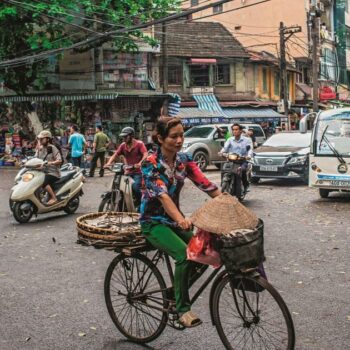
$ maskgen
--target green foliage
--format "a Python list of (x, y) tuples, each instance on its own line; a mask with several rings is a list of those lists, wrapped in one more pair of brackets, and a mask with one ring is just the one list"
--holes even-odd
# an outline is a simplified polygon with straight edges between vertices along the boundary
[[(50, 0), (3, 0), (0, 4), (0, 61), (26, 56), (57, 48), (66, 47), (73, 43), (89, 37), (95, 32), (102, 33), (114, 29), (128, 27), (146, 22), (166, 16), (171, 11), (176, 11), (180, 8), (181, 0)], [(10, 66), (0, 71), (0, 80), (4, 81), (6, 86), (20, 94), (25, 94), (33, 84), (42, 85), (44, 82), (37, 82), (38, 77), (42, 76), (48, 64), (48, 60), (32, 63), (29, 59), (26, 66)], [(113, 41), (115, 47), (123, 51), (137, 51), (136, 39), (141, 39), (155, 45), (155, 41), (140, 31), (133, 32), (110, 38), (102, 38), (93, 45), (97, 46), (106, 41)], [(87, 51), (91, 46), (80, 48)]]

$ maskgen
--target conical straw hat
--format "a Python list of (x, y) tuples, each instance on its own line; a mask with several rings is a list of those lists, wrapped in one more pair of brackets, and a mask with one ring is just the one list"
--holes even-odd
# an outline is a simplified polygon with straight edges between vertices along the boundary
[(208, 232), (219, 234), (228, 234), (232, 231), (239, 229), (255, 229), (258, 224), (258, 219), (256, 215), (238, 201), (238, 199), (226, 193), (224, 193), (212, 199), (208, 200), (202, 207), (198, 209), (192, 214), (191, 219), (192, 223), (197, 227)]

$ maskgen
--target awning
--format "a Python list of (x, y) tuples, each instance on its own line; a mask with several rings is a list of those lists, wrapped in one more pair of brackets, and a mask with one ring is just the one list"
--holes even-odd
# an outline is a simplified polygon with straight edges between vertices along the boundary
[(182, 123), (186, 126), (191, 126), (207, 124), (229, 123), (230, 119), (217, 112), (213, 112), (201, 110), (195, 107), (182, 107), (179, 112), (177, 116), (182, 119)]
[(218, 102), (214, 94), (210, 94), (204, 95), (205, 94), (201, 95), (193, 95), (193, 97), (196, 101), (198, 105), (198, 109), (201, 110), (214, 112), (218, 112), (222, 114), (223, 114), (223, 111)]
[(241, 122), (245, 121), (264, 122), (269, 121), (273, 122), (274, 121), (278, 121), (282, 119), (286, 119), (286, 116), (279, 113), (270, 108), (225, 108), (224, 111), (226, 116), (237, 121), (241, 121)]
[(296, 83), (296, 85), (297, 89), (298, 89), (304, 94), (309, 97), (313, 96), (312, 95), (312, 87), (306, 84), (302, 83)]
[(199, 64), (197, 65), (206, 64), (216, 64), (217, 62), (217, 60), (213, 58), (191, 58), (189, 63), (192, 64)]
[(14, 96), (0, 96), (0, 102), (23, 102), (30, 101), (41, 102), (45, 101), (49, 102), (54, 101), (71, 101), (94, 100), (109, 100), (118, 98), (118, 93), (101, 94), (95, 93), (93, 94), (84, 94), (76, 95), (72, 94), (66, 95), (36, 95)]
[(181, 101), (181, 97), (177, 94), (170, 99), (168, 106), (168, 115), (172, 117), (173, 117), (177, 116), (180, 110)]
[(10, 96), (0, 96), (0, 102), (22, 102), (31, 101), (40, 102), (47, 101), (45, 102), (58, 101), (72, 101), (95, 100), (113, 100), (121, 97), (140, 98), (174, 98), (177, 94), (166, 93), (162, 93), (154, 91), (146, 90), (132, 90), (128, 91), (112, 92), (104, 91), (106, 92), (80, 94), (70, 93), (50, 95), (40, 94), (42, 95), (30, 95), (20, 96), (16, 95)]

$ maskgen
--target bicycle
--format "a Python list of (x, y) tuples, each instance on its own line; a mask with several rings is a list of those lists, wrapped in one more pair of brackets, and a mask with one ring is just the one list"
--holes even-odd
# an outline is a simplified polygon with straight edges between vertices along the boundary
[(136, 212), (134, 195), (132, 189), (133, 180), (129, 175), (125, 175), (125, 171), (134, 169), (134, 167), (125, 165), (121, 163), (117, 163), (112, 167), (107, 169), (114, 173), (114, 177), (111, 184), (111, 189), (101, 195), (102, 200), (101, 201), (97, 212), (117, 211), (124, 212)]
[[(128, 339), (137, 343), (148, 343), (159, 337), (167, 325), (178, 330), (186, 329), (177, 323), (178, 317), (175, 306), (173, 286), (174, 282), (174, 275), (172, 265), (168, 255), (152, 247), (149, 243), (145, 242), (137, 246), (116, 250), (119, 254), (111, 262), (106, 273), (104, 285), (104, 291), (106, 303), (109, 314), (118, 330)], [(193, 304), (212, 281), (214, 281), (210, 291), (209, 305), (212, 324), (215, 326), (220, 338), (226, 349), (270, 349), (293, 350), (295, 345), (295, 335), (292, 317), (283, 299), (273, 286), (260, 276), (255, 269), (233, 273), (229, 273), (221, 266), (210, 274), (192, 297), (191, 304)], [(167, 285), (158, 267), (160, 261), (164, 261), (171, 285)], [(208, 266), (202, 265), (193, 275), (201, 274)]]

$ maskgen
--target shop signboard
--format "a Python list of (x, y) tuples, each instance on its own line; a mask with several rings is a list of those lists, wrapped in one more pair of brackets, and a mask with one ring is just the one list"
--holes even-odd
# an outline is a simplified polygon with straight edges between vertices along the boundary
[(103, 81), (109, 84), (114, 83), (116, 88), (143, 89), (148, 89), (148, 53), (144, 52), (134, 53), (121, 53), (112, 49), (103, 49), (103, 63), (102, 67), (103, 75)]

